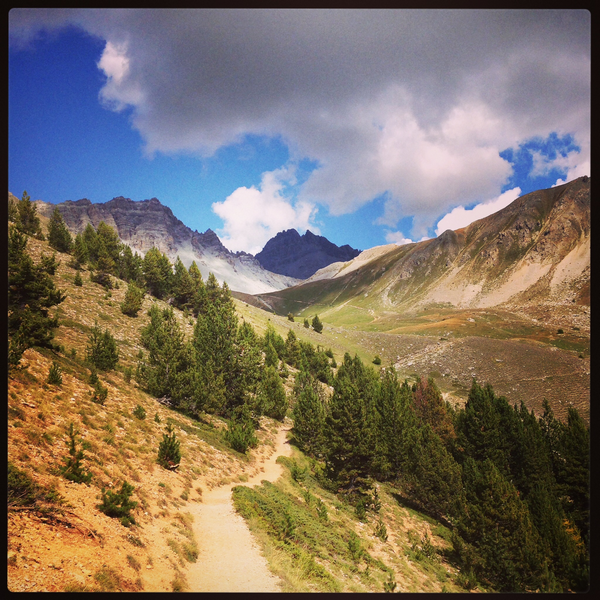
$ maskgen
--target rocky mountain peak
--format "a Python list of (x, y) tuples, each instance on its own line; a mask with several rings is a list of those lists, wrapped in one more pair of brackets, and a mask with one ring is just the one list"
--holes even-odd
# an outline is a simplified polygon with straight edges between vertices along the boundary
[(267, 243), (261, 252), (257, 254), (256, 258), (263, 267), (273, 272), (301, 279), (306, 279), (314, 274), (318, 270), (335, 262), (343, 262), (353, 259), (361, 252), (347, 245), (339, 247), (322, 236), (318, 236), (308, 230), (301, 236), (294, 228), (279, 233)]

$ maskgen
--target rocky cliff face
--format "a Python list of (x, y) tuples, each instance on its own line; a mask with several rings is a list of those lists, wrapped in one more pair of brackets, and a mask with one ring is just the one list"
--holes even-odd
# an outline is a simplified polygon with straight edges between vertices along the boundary
[(318, 236), (307, 230), (302, 237), (294, 228), (279, 233), (267, 243), (261, 252), (257, 254), (256, 258), (264, 268), (276, 273), (300, 279), (305, 279), (310, 277), (318, 270), (332, 263), (352, 260), (361, 252), (346, 245), (339, 247), (322, 236)]
[(191, 230), (175, 217), (170, 208), (163, 205), (155, 198), (138, 202), (122, 197), (116, 197), (108, 202), (93, 204), (87, 199), (68, 201), (57, 205), (37, 201), (39, 215), (50, 217), (56, 205), (57, 206), (67, 226), (74, 235), (83, 231), (89, 222), (95, 227), (102, 221), (114, 228), (123, 242), (142, 255), (154, 246), (167, 255), (173, 263), (178, 255), (187, 268), (195, 261), (205, 279), (211, 271), (220, 282), (226, 281), (232, 290), (253, 294), (274, 291), (296, 284), (299, 280), (267, 271), (252, 255), (244, 253), (233, 253), (223, 246), (217, 235), (210, 229), (203, 233)]

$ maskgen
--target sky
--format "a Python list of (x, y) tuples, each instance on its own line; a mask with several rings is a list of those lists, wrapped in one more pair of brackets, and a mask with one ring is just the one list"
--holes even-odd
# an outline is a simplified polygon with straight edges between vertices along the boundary
[(9, 141), (8, 191), (53, 203), (84, 198), (100, 204), (120, 195), (138, 201), (156, 197), (192, 230), (214, 230), (228, 249), (256, 254), (279, 232), (291, 228), (326, 236), (332, 242), (362, 250), (387, 243), (408, 243), (430, 238), (498, 211), (521, 195), (590, 174), (591, 14), (585, 10), (462, 10), (90, 9), (12, 9), (9, 13)]

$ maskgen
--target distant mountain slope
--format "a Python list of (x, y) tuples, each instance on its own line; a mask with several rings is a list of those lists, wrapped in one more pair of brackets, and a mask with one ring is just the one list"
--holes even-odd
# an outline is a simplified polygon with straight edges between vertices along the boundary
[(384, 246), (366, 251), (350, 262), (331, 264), (300, 285), (270, 294), (261, 294), (256, 303), (269, 307), (279, 314), (296, 313), (312, 305), (336, 306), (350, 300), (360, 306), (406, 311), (417, 310), (431, 304), (440, 303), (461, 308), (481, 308), (502, 305), (519, 307), (541, 303), (565, 303), (590, 304), (590, 178), (582, 177), (567, 184), (531, 193), (519, 198), (502, 210), (456, 231), (447, 230), (435, 239), (402, 246)]
[(279, 233), (266, 244), (262, 251), (258, 253), (255, 257), (266, 270), (300, 279), (306, 279), (313, 275), (316, 271), (334, 262), (351, 260), (360, 254), (360, 250), (356, 250), (347, 245), (339, 247), (322, 236), (318, 236), (309, 231), (301, 236), (294, 228)]
[(170, 208), (163, 205), (155, 198), (138, 202), (122, 197), (116, 197), (108, 202), (92, 204), (88, 199), (68, 201), (55, 205), (37, 201), (38, 211), (43, 217), (50, 217), (56, 205), (72, 234), (81, 233), (89, 222), (95, 227), (102, 221), (114, 228), (123, 242), (142, 255), (154, 246), (167, 255), (173, 263), (178, 255), (187, 268), (195, 261), (205, 279), (211, 271), (220, 282), (226, 281), (232, 290), (253, 294), (274, 291), (298, 283), (297, 279), (270, 272), (262, 267), (258, 261), (248, 253), (239, 252), (234, 254), (224, 247), (216, 234), (210, 229), (203, 233), (194, 232), (174, 216)]

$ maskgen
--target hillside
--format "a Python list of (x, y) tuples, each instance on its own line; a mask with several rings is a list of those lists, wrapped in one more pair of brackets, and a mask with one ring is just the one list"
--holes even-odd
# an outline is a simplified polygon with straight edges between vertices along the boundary
[[(141, 591), (150, 592), (195, 591), (196, 564), (207, 550), (199, 510), (215, 490), (265, 477), (264, 460), (271, 456), (280, 424), (264, 417), (258, 430), (259, 446), (246, 455), (233, 451), (222, 439), (226, 421), (208, 415), (200, 422), (172, 410), (141, 390), (127, 370), (135, 370), (141, 346), (140, 331), (150, 321), (147, 312), (153, 302), (164, 308), (167, 304), (147, 296), (138, 317), (123, 316), (119, 307), (125, 296), (125, 282), (109, 292), (89, 280), (86, 271), (82, 287), (73, 284), (76, 272), (67, 265), (69, 256), (58, 253), (59, 266), (53, 280), (68, 295), (57, 311), (61, 323), (54, 340), (62, 346), (60, 353), (37, 348), (26, 350), (19, 370), (11, 372), (8, 382), (8, 460), (35, 485), (36, 505), (30, 506), (13, 505), (8, 514), (8, 588), (12, 591)], [(357, 519), (352, 508), (312, 483), (311, 497), (321, 499), (330, 514), (330, 530), (337, 545), (345, 548), (347, 532), (354, 529), (375, 562), (355, 566), (349, 554), (324, 565), (330, 574), (325, 584), (339, 591), (380, 591), (392, 572), (400, 591), (461, 591), (459, 574), (443, 552), (449, 546), (447, 529), (401, 503), (382, 485), (382, 517), (393, 535), (387, 544), (378, 539), (373, 530), (375, 523), (365, 524)], [(96, 321), (114, 335), (121, 355), (117, 369), (99, 376), (109, 395), (104, 406), (92, 401), (89, 369), (84, 360), (89, 333)], [(269, 322), (284, 336), (289, 327), (311, 343), (330, 342), (339, 361), (344, 351), (355, 351), (359, 347), (330, 335), (326, 337), (237, 301), (238, 314), (263, 334)], [(125, 480), (133, 486), (135, 526), (125, 527), (97, 509), (103, 489), (117, 491)], [(79, 447), (84, 451), (84, 466), (93, 476), (90, 485), (71, 483), (58, 472), (68, 456), (68, 424), (75, 425)], [(289, 566), (285, 557), (267, 554), (284, 591), (314, 591), (320, 588), (319, 577), (298, 577), (297, 566)], [(164, 469), (156, 463), (158, 445), (170, 421), (181, 443), (182, 463), (176, 471)], [(416, 558), (416, 543), (426, 537), (440, 553), (435, 560)], [(292, 479), (288, 462), (277, 489), (293, 488), (297, 502), (303, 503), (302, 491)], [(52, 251), (46, 243), (30, 237), (26, 248), (35, 261)], [(59, 386), (47, 382), (53, 361), (61, 367), (63, 380)], [(175, 308), (175, 317), (188, 336), (192, 328), (191, 319)], [(133, 414), (139, 405), (146, 411), (144, 420)], [(299, 462), (307, 461), (295, 447), (292, 454)]]
[(435, 304), (462, 309), (502, 307), (528, 311), (539, 305), (577, 305), (581, 314), (589, 306), (590, 218), (590, 178), (582, 177), (567, 184), (521, 196), (501, 211), (472, 223), (468, 227), (455, 231), (447, 230), (435, 239), (402, 246), (391, 245), (367, 250), (352, 261), (330, 265), (303, 284), (270, 294), (261, 294), (260, 299), (280, 314), (300, 312), (310, 305), (334, 307), (351, 300), (360, 306), (381, 311), (388, 310), (413, 313)]
[(67, 226), (73, 235), (81, 233), (89, 222), (96, 228), (102, 220), (115, 230), (122, 241), (143, 256), (154, 245), (174, 263), (178, 255), (187, 268), (195, 261), (205, 280), (211, 271), (220, 282), (226, 281), (231, 289), (249, 293), (257, 293), (277, 290), (295, 284), (298, 280), (267, 271), (253, 256), (242, 252), (234, 254), (225, 248), (215, 233), (209, 229), (203, 233), (191, 230), (173, 215), (172, 211), (155, 198), (138, 202), (122, 197), (116, 197), (108, 202), (92, 204), (88, 199), (68, 201), (55, 205), (40, 201), (36, 202), (39, 215), (48, 219), (57, 206)]

